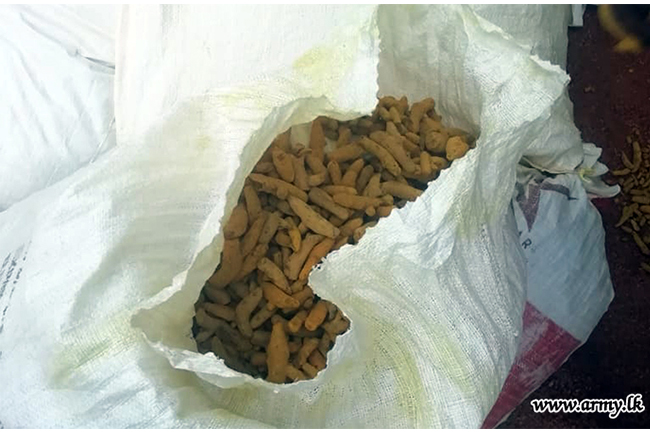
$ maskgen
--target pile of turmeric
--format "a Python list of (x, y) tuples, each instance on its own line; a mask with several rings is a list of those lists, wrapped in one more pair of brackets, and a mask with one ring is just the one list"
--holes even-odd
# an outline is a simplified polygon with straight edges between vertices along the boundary
[(420, 196), (427, 185), (455, 160), (464, 156), (473, 145), (473, 138), (462, 130), (445, 127), (435, 109), (434, 99), (427, 98), (410, 106), (406, 98), (382, 97), (372, 115), (345, 122), (322, 117), (312, 121), (308, 146), (291, 140), (291, 129), (279, 135), (272, 143), (247, 179), (238, 203), (223, 227), (224, 242), (220, 265), (206, 283), (195, 306), (193, 334), (200, 353), (212, 352), (232, 369), (275, 383), (289, 383), (312, 378), (327, 366), (327, 355), (339, 336), (349, 329), (350, 321), (337, 306), (314, 293), (307, 283), (310, 272), (329, 253), (348, 243), (356, 243), (381, 218)]
[(650, 146), (642, 146), (634, 136), (627, 136), (627, 142), (632, 146), (632, 160), (623, 152), (621, 156), (623, 167), (612, 172), (621, 187), (622, 193), (616, 200), (621, 209), (621, 216), (616, 225), (629, 235), (642, 254), (649, 257), (647, 261), (641, 262), (640, 268), (650, 274)]

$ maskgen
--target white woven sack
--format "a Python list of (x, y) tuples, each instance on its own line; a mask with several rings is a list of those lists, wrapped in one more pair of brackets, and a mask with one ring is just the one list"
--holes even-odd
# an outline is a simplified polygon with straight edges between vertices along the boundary
[[(509, 203), (514, 188), (517, 163), (525, 154), (556, 169), (573, 169), (582, 160), (582, 146), (572, 139), (541, 143), (566, 120), (553, 108), (563, 101), (568, 76), (560, 69), (534, 57), (464, 6), (257, 7), (194, 7), (128, 8), (122, 17), (117, 62), (116, 109), (119, 145), (91, 166), (0, 215), (0, 330), (0, 422), (11, 427), (228, 427), (249, 426), (326, 427), (478, 427), (494, 403), (515, 356), (525, 294), (525, 265)], [(351, 331), (337, 341), (327, 368), (314, 380), (291, 385), (273, 385), (230, 370), (212, 355), (197, 355), (190, 331), (193, 306), (203, 283), (216, 267), (222, 242), (219, 223), (229, 217), (244, 180), (275, 134), (324, 114), (347, 120), (372, 110), (377, 93), (407, 95), (411, 101), (432, 95), (446, 121), (480, 135), (476, 148), (440, 176), (420, 198), (370, 229), (357, 247), (347, 246), (329, 256), (309, 280), (317, 293), (339, 305), (352, 321)], [(24, 226), (13, 222), (29, 216)]]

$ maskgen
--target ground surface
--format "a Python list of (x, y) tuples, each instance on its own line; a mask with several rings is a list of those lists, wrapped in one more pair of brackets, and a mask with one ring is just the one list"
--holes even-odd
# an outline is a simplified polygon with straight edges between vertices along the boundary
[[(501, 426), (512, 428), (577, 428), (650, 427), (650, 274), (639, 270), (641, 255), (637, 248), (621, 239), (623, 233), (614, 226), (620, 215), (613, 200), (596, 200), (595, 204), (601, 212), (606, 233), (606, 249), (616, 296), (609, 309), (587, 342), (537, 391), (526, 400)], [(574, 104), (575, 123), (582, 133), (583, 140), (603, 148), (602, 160), (612, 169), (621, 168), (620, 151), (624, 150), (630, 155), (630, 147), (624, 139), (638, 128), (641, 144), (650, 144), (650, 50), (640, 55), (623, 55), (615, 53), (611, 48), (614, 42), (599, 25), (594, 7), (586, 11), (584, 27), (569, 30), (568, 71), (572, 79), (569, 90)], [(612, 421), (606, 414), (536, 414), (531, 409), (530, 400), (536, 398), (623, 398), (631, 393), (642, 393), (647, 412), (640, 414), (622, 414)]]

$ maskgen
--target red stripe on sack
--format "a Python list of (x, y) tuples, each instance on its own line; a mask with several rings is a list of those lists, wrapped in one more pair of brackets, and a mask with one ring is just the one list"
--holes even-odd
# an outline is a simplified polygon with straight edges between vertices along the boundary
[(484, 421), (482, 428), (494, 428), (530, 394), (534, 391), (553, 373), (559, 368), (573, 351), (582, 344), (582, 343), (539, 311), (531, 304), (527, 302), (523, 313), (523, 333), (521, 338), (517, 356), (498, 398), (490, 412)]

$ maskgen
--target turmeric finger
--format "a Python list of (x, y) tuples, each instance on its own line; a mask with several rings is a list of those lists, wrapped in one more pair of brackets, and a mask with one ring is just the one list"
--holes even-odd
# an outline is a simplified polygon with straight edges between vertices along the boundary
[(283, 214), (286, 215), (290, 216), (294, 216), (295, 214), (291, 208), (286, 200), (278, 200), (275, 204), (275, 208)]
[(300, 310), (288, 323), (287, 326), (289, 333), (295, 333), (299, 331), (303, 325), (304, 321), (308, 314), (308, 311), (304, 310)]
[(254, 366), (259, 366), (266, 365), (267, 360), (267, 356), (266, 353), (260, 352), (255, 352), (251, 357), (251, 364)]
[(218, 289), (222, 289), (225, 287), (237, 277), (243, 267), (243, 260), (240, 248), (240, 242), (237, 238), (224, 241), (222, 256), (220, 265), (216, 272), (208, 279), (208, 283), (212, 286)]
[(211, 350), (220, 358), (225, 360), (225, 359), (230, 357), (230, 355), (226, 349), (223, 343), (219, 338), (215, 336), (211, 340)]
[(305, 328), (310, 331), (316, 330), (324, 321), (328, 314), (327, 304), (321, 300), (317, 303), (314, 306), (310, 311), (304, 323)]
[(333, 197), (334, 202), (338, 204), (347, 208), (363, 211), (369, 207), (376, 207), (382, 204), (381, 200), (375, 198), (363, 196), (346, 194), (335, 194)]
[(305, 156), (295, 157), (291, 156), (292, 161), (294, 169), (294, 184), (300, 189), (304, 191), (309, 190), (309, 186), (308, 177), (305, 167)]
[(392, 119), (394, 123), (399, 124), (401, 124), (402, 123), (400, 114), (397, 108), (393, 106), (389, 110), (389, 115), (390, 119)]
[(256, 191), (252, 186), (248, 185), (249, 186), (244, 187), (243, 193), (247, 212), (249, 221), (255, 221), (259, 215), (262, 211), (262, 206), (259, 198)]
[(314, 232), (330, 238), (335, 238), (339, 233), (339, 229), (335, 227), (324, 218), (313, 210), (306, 202), (296, 198), (291, 195), (288, 199), (290, 205), (292, 209), (300, 218), (305, 225)]
[(274, 170), (274, 166), (272, 162), (267, 162), (261, 161), (256, 164), (256, 165), (253, 170), (253, 172), (261, 174), (267, 174)]
[(306, 362), (302, 365), (301, 369), (305, 374), (308, 378), (312, 379), (316, 377), (318, 373), (318, 371), (315, 367), (310, 364)]
[(327, 185), (320, 188), (332, 196), (339, 193), (356, 195), (357, 191), (356, 193), (356, 189), (357, 188), (340, 185)]
[(321, 326), (326, 332), (333, 336), (341, 334), (345, 332), (349, 327), (349, 321), (345, 318), (343, 316), (339, 310), (336, 318), (331, 321), (323, 323)]
[(272, 253), (270, 247), (269, 250), (269, 254), (271, 257), (271, 261), (273, 261), (277, 267), (281, 269), (284, 265), (284, 260), (282, 257), (282, 251), (278, 248), (273, 247), (275, 248)]
[(290, 152), (290, 139), (291, 129), (289, 129), (284, 132), (280, 134), (276, 137), (272, 143), (270, 150), (271, 152), (275, 148), (281, 149), (286, 152)]
[(339, 126), (339, 134), (336, 145), (336, 148), (339, 148), (349, 144), (351, 136), (351, 130), (345, 126), (341, 126), (340, 128)]
[(307, 184), (310, 187), (318, 186), (326, 182), (328, 176), (328, 172), (326, 171), (324, 172), (318, 173), (308, 176)]
[(285, 193), (298, 198), (304, 201), (307, 201), (307, 194), (292, 184), (284, 181), (280, 179), (276, 179), (271, 177), (255, 173), (253, 173), (248, 176), (252, 181), (260, 185), (260, 188), (264, 191), (275, 195), (282, 200), (285, 198), (282, 197)]
[(356, 218), (348, 220), (340, 229), (342, 237), (343, 236), (349, 237), (353, 234), (355, 230), (363, 225), (363, 219), (361, 218)]
[(277, 310), (277, 306), (271, 309), (266, 308), (267, 303), (256, 313), (253, 316), (250, 321), (250, 325), (253, 329), (257, 329), (261, 326), (275, 314)]
[(365, 233), (367, 227), (368, 226), (364, 225), (354, 230), (356, 231), (353, 232), (353, 237), (354, 243), (358, 243)]
[(275, 243), (280, 246), (283, 247), (291, 248), (291, 239), (287, 231), (283, 230), (277, 232), (274, 238)]
[(638, 141), (635, 141), (632, 143), (633, 147), (633, 160), (631, 169), (632, 173), (634, 173), (638, 171), (641, 165), (642, 161), (642, 151), (640, 145)]
[(449, 138), (446, 144), (446, 160), (452, 161), (460, 158), (466, 154), (469, 149), (468, 144), (464, 141), (462, 137), (458, 136)]
[(425, 134), (424, 139), (424, 144), (426, 149), (432, 153), (437, 154), (444, 153), (446, 150), (446, 144), (449, 138), (445, 130), (441, 131), (430, 131)]
[(258, 244), (268, 244), (274, 236), (280, 224), (281, 217), (276, 213), (270, 213), (267, 217), (264, 223), (262, 230), (258, 239)]
[(433, 98), (427, 98), (423, 100), (412, 105), (410, 115), (410, 129), (415, 133), (419, 132), (420, 122), (423, 116), (430, 110), (434, 109), (435, 105)]
[(365, 233), (367, 229), (368, 228), (373, 227), (377, 222), (378, 221), (373, 221), (368, 223), (367, 223), (360, 227), (354, 230), (353, 234), (352, 235), (355, 243), (358, 243), (360, 239)]
[(317, 158), (322, 161), (324, 156), (324, 150), (326, 142), (322, 126), (320, 120), (317, 119), (312, 122), (310, 134), (310, 139), (309, 146), (311, 150), (311, 154)]
[(249, 286), (246, 282), (242, 281), (236, 281), (231, 283), (227, 288), (232, 295), (237, 298), (242, 299), (249, 294)]
[(366, 197), (370, 197), (372, 198), (380, 196), (382, 192), (380, 185), (381, 181), (381, 173), (376, 173), (372, 175), (365, 188), (362, 195)]
[(294, 292), (292, 296), (295, 299), (301, 304), (304, 304), (305, 301), (313, 298), (314, 294), (312, 290), (309, 286), (304, 286), (306, 287), (302, 290), (298, 292)]
[(346, 186), (355, 187), (357, 178), (360, 172), (364, 165), (363, 159), (359, 158), (353, 162), (342, 177), (340, 184)]
[(262, 298), (263, 295), (261, 287), (256, 287), (254, 290), (250, 291), (248, 295), (240, 301), (235, 309), (234, 313), (235, 322), (239, 331), (240, 331), (242, 335), (248, 338), (252, 337), (253, 333), (253, 329), (250, 323), (250, 317), (253, 311), (257, 306)]
[(334, 185), (338, 185), (341, 184), (342, 178), (342, 176), (339, 164), (335, 161), (330, 161), (327, 166), (327, 169), (329, 177)]
[(316, 350), (315, 350), (309, 355), (308, 360), (309, 364), (313, 365), (318, 371), (323, 370), (326, 366), (326, 358), (322, 355), (320, 351)]
[(401, 175), (401, 169), (398, 163), (390, 153), (383, 147), (374, 141), (366, 137), (363, 137), (360, 142), (363, 147), (369, 152), (376, 156), (379, 160), (384, 168), (389, 172), (395, 176)]
[(371, 139), (378, 143), (386, 149), (406, 172), (415, 172), (415, 164), (406, 153), (403, 147), (398, 139), (382, 131), (377, 131), (370, 135)]
[(420, 137), (416, 134), (411, 132), (407, 132), (404, 136), (407, 140), (416, 145), (419, 144), (420, 140)]
[(267, 346), (269, 341), (270, 341), (270, 332), (261, 330), (255, 330), (252, 334), (251, 339), (251, 343), (255, 346), (261, 346), (265, 347)]
[(261, 235), (263, 229), (267, 218), (268, 218), (268, 213), (262, 212), (253, 223), (249, 229), (245, 234), (242, 239), (241, 246), (241, 253), (245, 256), (249, 254), (257, 244)]
[(332, 248), (332, 251), (338, 250), (339, 248), (348, 243), (349, 236), (339, 236), (335, 241), (335, 242)]
[(233, 239), (243, 235), (247, 228), (248, 224), (248, 214), (245, 205), (239, 203), (233, 210), (227, 222), (224, 226), (224, 237), (227, 239)]
[(262, 282), (261, 284), (264, 296), (267, 301), (280, 308), (290, 308), (297, 309), (300, 305), (299, 301), (286, 294), (286, 293), (272, 283)]
[[(302, 346), (295, 357), (294, 364), (297, 368), (301, 368), (313, 351), (317, 349), (319, 343), (319, 339), (315, 338), (304, 338)], [(275, 329), (276, 324), (273, 328)]]
[(245, 257), (239, 273), (235, 280), (241, 280), (257, 268), (257, 264), (261, 258), (265, 256), (268, 250), (268, 245), (258, 244), (253, 250), (252, 252)]
[(214, 330), (206, 330), (199, 332), (194, 338), (197, 343), (202, 343), (208, 340), (214, 334)]
[(621, 155), (621, 159), (623, 163), (628, 169), (632, 170), (634, 166), (625, 153), (624, 151)]
[(361, 195), (362, 194), (370, 179), (374, 173), (374, 168), (370, 165), (366, 165), (360, 172), (357, 178), (355, 186), (357, 193)]
[(269, 343), (266, 350), (267, 358), (267, 366), (268, 372), (266, 380), (276, 383), (284, 383), (286, 376), (286, 369), (289, 359), (289, 354), (288, 341), (282, 324), (278, 323), (273, 325)]
[(431, 156), (428, 152), (423, 151), (420, 155), (420, 172), (423, 177), (427, 178), (432, 175), (433, 171), (433, 167), (432, 163)]
[(358, 144), (349, 144), (338, 148), (327, 154), (330, 162), (333, 161), (340, 163), (360, 158), (364, 153), (364, 148)]
[(389, 216), (392, 211), (394, 207), (393, 205), (384, 205), (386, 206), (381, 206), (377, 208), (377, 216), (381, 217), (385, 217)]
[(299, 280), (305, 280), (307, 279), (312, 268), (321, 261), (321, 259), (327, 255), (331, 249), (334, 244), (335, 239), (331, 238), (326, 238), (323, 240), (312, 249), (299, 275)]
[(325, 304), (327, 307), (328, 312), (326, 321), (327, 320), (333, 320), (336, 316), (339, 310), (338, 309), (335, 304), (329, 301), (323, 300), (322, 300)]
[[(294, 335), (293, 334), (290, 338), (289, 349), (290, 347), (290, 353), (293, 354), (297, 353), (300, 348), (302, 345), (302, 337), (298, 337)], [(286, 332), (286, 327), (285, 330)]]
[(326, 333), (321, 337), (321, 338), (319, 342), (318, 349), (320, 353), (325, 357), (327, 353), (330, 349), (332, 341), (332, 338), (330, 334)]
[(286, 368), (286, 377), (290, 379), (292, 382), (296, 382), (302, 380), (306, 380), (307, 376), (300, 370), (289, 364)]
[(619, 227), (625, 223), (628, 219), (634, 215), (635, 211), (639, 208), (639, 204), (637, 203), (633, 203), (633, 204), (626, 206), (623, 208), (621, 216), (619, 220), (615, 225), (615, 227)]
[(300, 229), (292, 222), (287, 232), (289, 236), (291, 244), (291, 247), (294, 252), (299, 250), (301, 245), (302, 239), (302, 235)]
[(275, 324), (280, 323), (282, 324), (286, 334), (287, 330), (288, 320), (281, 316), (277, 314), (275, 314), (275, 315), (271, 317), (271, 323), (275, 325)]
[(276, 266), (272, 261), (265, 257), (262, 257), (257, 264), (257, 268), (266, 275), (267, 275), (273, 284), (281, 289), (288, 294), (289, 291), (289, 285), (287, 280), (284, 274), (281, 269)]
[(215, 317), (223, 319), (229, 322), (233, 321), (235, 318), (235, 313), (234, 308), (223, 305), (209, 303), (205, 303), (203, 306), (206, 312)]
[[(420, 135), (424, 135), (429, 132), (434, 131), (439, 132), (443, 130), (442, 123), (433, 119), (429, 118), (428, 116), (424, 116), (420, 123)], [(447, 133), (450, 136), (452, 136), (448, 130)], [(454, 135), (460, 135), (459, 133)]]
[(309, 192), (309, 198), (311, 202), (319, 206), (333, 214), (340, 219), (345, 220), (349, 217), (349, 211), (346, 209), (336, 204), (328, 193), (323, 190), (319, 188), (312, 188)]
[(219, 320), (209, 316), (203, 308), (199, 308), (196, 312), (195, 318), (198, 325), (206, 330), (216, 330), (219, 326)]
[(448, 167), (449, 166), (449, 162), (444, 158), (436, 156), (431, 156), (430, 158), (433, 170), (436, 171), (440, 171)]
[(414, 200), (422, 194), (422, 191), (405, 184), (395, 181), (389, 181), (381, 184), (381, 188), (384, 193), (404, 199), (409, 200)]
[(294, 182), (295, 174), (293, 162), (289, 154), (285, 153), (282, 149), (276, 148), (272, 152), (273, 163), (276, 169), (282, 180), (286, 182), (290, 183)]
[(339, 227), (346, 221), (342, 219), (337, 217), (336, 215), (331, 215), (328, 219), (328, 221), (336, 227)]
[(324, 164), (323, 161), (316, 156), (310, 153), (305, 156), (305, 160), (307, 164), (311, 170), (314, 174), (326, 173), (327, 169)]
[(392, 119), (388, 109), (385, 108), (380, 106), (377, 110), (378, 110), (378, 113), (381, 118), (386, 121), (391, 121)]
[(273, 262), (278, 268), (282, 269), (283, 267), (283, 259), (282, 252), (279, 250), (281, 249), (277, 249), (270, 253), (271, 258)]
[(230, 303), (231, 298), (227, 291), (222, 288), (217, 288), (212, 286), (208, 284), (204, 287), (203, 291), (209, 300), (215, 303), (222, 305), (226, 305)]

